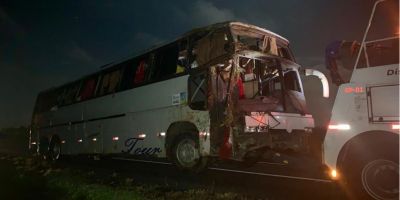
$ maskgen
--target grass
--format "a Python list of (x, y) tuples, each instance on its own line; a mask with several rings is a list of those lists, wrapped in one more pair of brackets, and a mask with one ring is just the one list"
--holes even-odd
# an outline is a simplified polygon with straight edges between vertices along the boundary
[(167, 186), (138, 184), (131, 178), (121, 177), (115, 173), (104, 175), (100, 175), (93, 171), (83, 171), (66, 168), (59, 168), (39, 159), (25, 156), (21, 157), (11, 155), (28, 155), (27, 147), (28, 139), (27, 128), (23, 127), (17, 128), (9, 128), (0, 130), (0, 152), (6, 152), (8, 155), (0, 154), (0, 199), (39, 199), (43, 200), (48, 199), (97, 200), (124, 200), (170, 199), (193, 200), (206, 200), (210, 199), (223, 200), (249, 199), (248, 197), (232, 193), (217, 193), (210, 190), (198, 189), (180, 190)]
[(213, 199), (220, 200), (249, 199), (245, 197), (234, 193), (215, 193), (212, 191), (200, 189), (178, 190), (165, 186), (136, 184), (132, 178), (121, 177), (114, 173), (107, 175), (99, 175), (92, 171), (87, 171), (75, 170), (67, 168), (61, 169), (41, 160), (28, 157), (24, 157), (0, 156), (0, 197), (6, 197), (3, 199), (43, 199), (104, 200), (131, 200), (164, 199), (199, 200)]
[(145, 196), (137, 191), (124, 187), (114, 187), (107, 185), (98, 184), (92, 183), (76, 175), (72, 175), (68, 172), (63, 172), (59, 173), (55, 173), (48, 175), (47, 182), (47, 186), (50, 190), (54, 191), (58, 191), (63, 195), (58, 199), (82, 199), (99, 200), (108, 199), (112, 200), (114, 199), (123, 200), (136, 200), (147, 199)]

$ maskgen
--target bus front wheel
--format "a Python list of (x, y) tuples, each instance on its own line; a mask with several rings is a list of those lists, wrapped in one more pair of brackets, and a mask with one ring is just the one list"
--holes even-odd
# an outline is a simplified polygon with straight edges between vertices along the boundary
[(202, 171), (205, 168), (206, 164), (206, 158), (201, 156), (200, 153), (199, 146), (195, 138), (192, 134), (184, 134), (177, 137), (173, 146), (172, 153), (174, 163), (182, 170), (193, 172), (197, 173)]

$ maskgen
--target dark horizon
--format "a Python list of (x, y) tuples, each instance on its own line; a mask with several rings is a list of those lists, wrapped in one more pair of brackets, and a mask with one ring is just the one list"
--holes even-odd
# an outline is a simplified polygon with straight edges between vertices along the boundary
[[(288, 39), (297, 60), (302, 65), (308, 67), (324, 64), (324, 50), (326, 45), (335, 40), (361, 40), (374, 0), (328, 1), (315, 1), (301, 2), (291, 1), (267, 3), (254, 0), (246, 2), (234, 1), (228, 4), (219, 0), (214, 1), (198, 0), (191, 2), (180, 1), (164, 2), (148, 1), (144, 3), (127, 1), (121, 2), (100, 1), (95, 3), (89, 2), (48, 2), (44, 1), (34, 2), (13, 1), (0, 3), (0, 70), (1, 90), (0, 107), (0, 128), (25, 126), (29, 124), (37, 92), (71, 81), (100, 69), (99, 67), (116, 60), (125, 58), (159, 43), (171, 41), (191, 29), (223, 21), (240, 21), (256, 25), (272, 31)], [(372, 22), (379, 29), (389, 24), (388, 33), (399, 33), (398, 1), (391, 0), (384, 13), (378, 8), (378, 14), (389, 14), (384, 20)]]

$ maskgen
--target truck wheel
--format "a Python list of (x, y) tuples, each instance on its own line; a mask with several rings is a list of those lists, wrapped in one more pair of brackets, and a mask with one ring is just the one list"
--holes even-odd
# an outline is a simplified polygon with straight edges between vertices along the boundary
[(390, 199), (399, 199), (399, 167), (398, 163), (396, 163), (390, 160), (382, 159), (374, 159), (368, 161), (364, 166), (361, 173), (361, 180), (363, 188), (369, 195), (375, 199), (389, 200)]
[(172, 151), (173, 160), (178, 167), (182, 170), (198, 173), (204, 169), (206, 165), (206, 158), (201, 156), (200, 153), (199, 146), (195, 139), (193, 135), (189, 134), (184, 134), (179, 136), (175, 139), (175, 142)]
[(354, 195), (357, 199), (367, 199), (386, 200), (399, 199), (399, 167), (398, 160), (388, 158), (384, 156), (379, 156), (375, 155), (363, 160), (359, 159), (355, 162), (354, 160), (347, 164), (347, 169), (345, 169), (345, 177), (350, 187), (350, 193)]
[(57, 138), (53, 138), (50, 143), (49, 148), (49, 159), (53, 160), (54, 161), (59, 159), (61, 154), (61, 143), (59, 139)]

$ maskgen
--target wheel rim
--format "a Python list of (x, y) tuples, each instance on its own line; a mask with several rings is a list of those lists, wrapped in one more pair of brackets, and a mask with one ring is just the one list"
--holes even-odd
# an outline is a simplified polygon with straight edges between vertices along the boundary
[(199, 156), (197, 149), (195, 146), (195, 142), (193, 140), (187, 139), (183, 139), (185, 140), (181, 140), (177, 146), (176, 152), (176, 156), (177, 160), (182, 167), (189, 168), (195, 166), (197, 163)]
[(383, 200), (399, 199), (399, 166), (397, 163), (387, 160), (380, 159), (376, 160), (370, 162), (363, 168), (361, 176), (362, 180), (362, 184), (367, 193), (372, 197), (376, 199)]

